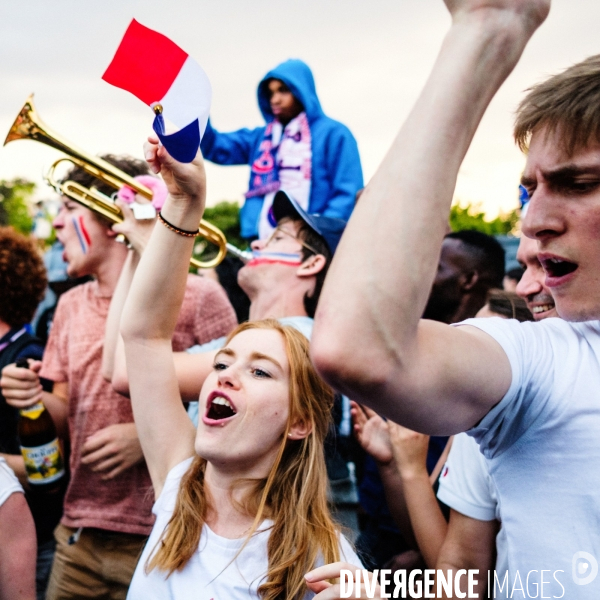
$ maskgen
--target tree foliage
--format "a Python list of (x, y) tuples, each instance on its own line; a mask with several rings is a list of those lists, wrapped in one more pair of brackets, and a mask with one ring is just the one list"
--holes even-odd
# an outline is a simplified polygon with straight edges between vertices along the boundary
[(212, 207), (206, 207), (203, 218), (218, 227), (225, 235), (228, 241), (238, 247), (245, 247), (247, 243), (240, 235), (240, 219), (239, 214), (240, 208), (237, 202), (222, 201)]
[(30, 213), (29, 205), (29, 201), (33, 194), (36, 184), (20, 178), (16, 178), (11, 180), (0, 180), (0, 225), (10, 225), (16, 230), (24, 234), (30, 234), (33, 224), (33, 219)]
[[(247, 241), (240, 236), (240, 221), (239, 214), (240, 208), (236, 201), (222, 201), (211, 207), (206, 207), (203, 219), (214, 225), (224, 233), (228, 242), (241, 249), (247, 248)], [(195, 250), (195, 255), (205, 261), (216, 254), (216, 247), (210, 243), (206, 243), (202, 238), (198, 238), (199, 242)]]
[(452, 205), (450, 213), (450, 224), (452, 231), (465, 230), (476, 230), (491, 235), (507, 235), (513, 233), (519, 220), (519, 210), (517, 209), (507, 213), (502, 213), (494, 219), (488, 220), (485, 214), (481, 209), (481, 204), (470, 204), (456, 203)]

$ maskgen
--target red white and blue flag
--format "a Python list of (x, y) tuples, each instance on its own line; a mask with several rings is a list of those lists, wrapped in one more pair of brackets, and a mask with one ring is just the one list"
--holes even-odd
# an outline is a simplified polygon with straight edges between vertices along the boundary
[[(133, 18), (122, 40), (112, 61), (102, 77), (108, 83), (128, 91), (155, 110), (153, 129), (169, 153), (179, 162), (191, 162), (195, 157), (208, 120), (212, 93), (210, 82), (206, 74), (199, 64), (177, 45), (165, 36), (142, 25)], [(176, 133), (166, 134), (165, 118), (180, 129)]]

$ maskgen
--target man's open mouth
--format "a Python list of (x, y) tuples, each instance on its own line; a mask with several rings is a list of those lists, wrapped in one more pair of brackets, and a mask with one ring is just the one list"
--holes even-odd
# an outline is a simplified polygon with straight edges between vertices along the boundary
[(216, 421), (223, 420), (234, 416), (237, 414), (235, 408), (228, 399), (220, 395), (215, 395), (209, 400), (208, 409), (206, 413), (206, 417), (211, 420)]
[(579, 266), (575, 263), (554, 257), (552, 258), (545, 258), (540, 260), (546, 273), (549, 278), (561, 278), (575, 271)]

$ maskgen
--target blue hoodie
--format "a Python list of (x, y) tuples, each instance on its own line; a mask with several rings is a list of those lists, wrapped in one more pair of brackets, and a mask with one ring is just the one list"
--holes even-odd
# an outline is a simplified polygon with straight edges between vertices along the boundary
[[(257, 94), (259, 107), (267, 124), (275, 119), (268, 98), (268, 80), (273, 79), (282, 80), (304, 107), (311, 130), (312, 174), (308, 213), (348, 220), (353, 209), (356, 193), (363, 185), (362, 170), (356, 141), (346, 126), (326, 116), (323, 111), (316, 93), (314, 79), (310, 68), (300, 60), (293, 59), (285, 62), (268, 72), (258, 86)], [(263, 140), (266, 126), (253, 129), (242, 129), (228, 133), (221, 133), (213, 129), (209, 121), (201, 146), (203, 156), (208, 160), (223, 165), (253, 164), (259, 153), (259, 146)], [(255, 238), (258, 234), (258, 223), (264, 197), (254, 197), (246, 199), (240, 213), (242, 237)]]

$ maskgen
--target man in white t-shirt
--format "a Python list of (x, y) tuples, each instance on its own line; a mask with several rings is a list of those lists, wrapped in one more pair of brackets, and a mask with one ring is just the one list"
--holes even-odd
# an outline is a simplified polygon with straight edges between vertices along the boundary
[(528, 152), (522, 183), (531, 197), (522, 232), (538, 242), (538, 255), (560, 316), (574, 323), (556, 319), (525, 323), (496, 319), (476, 319), (454, 327), (419, 319), (435, 272), (458, 171), (484, 112), (502, 82), (512, 71), (531, 36), (548, 14), (548, 0), (455, 0), (447, 2), (453, 21), (427, 83), (382, 164), (364, 192), (342, 240), (321, 297), (312, 342), (312, 356), (324, 377), (341, 391), (413, 429), (438, 434), (470, 430), (486, 456), (497, 489), (506, 537), (511, 595), (597, 599), (598, 593), (600, 469), (590, 467), (600, 463), (600, 325), (597, 321), (577, 322), (600, 318), (600, 85), (600, 57), (593, 57), (532, 88), (517, 111), (516, 139)]
[(35, 600), (36, 596), (35, 580), (37, 548), (35, 526), (24, 496), (23, 489), (15, 475), (4, 459), (0, 457), (0, 597), (12, 600)]
[(487, 583), (487, 573), (494, 570), (501, 581), (507, 569), (507, 553), (505, 532), (501, 525), (501, 517), (496, 489), (489, 471), (487, 460), (481, 453), (477, 442), (467, 434), (461, 433), (454, 437), (451, 450), (439, 480), (438, 498), (451, 509), (447, 533), (438, 558), (437, 568), (444, 570), (451, 569), (479, 569), (481, 575), (480, 580)]
[[(478, 568), (483, 572), (496, 570), (497, 580), (490, 579), (490, 584), (494, 584), (496, 597), (501, 597), (498, 589), (504, 580), (508, 565), (506, 541), (497, 495), (486, 458), (482, 455), (476, 441), (462, 432), (454, 437), (451, 450), (439, 481), (438, 498), (451, 508), (447, 537), (440, 552), (438, 566), (442, 569)], [(545, 273), (537, 257), (537, 242), (524, 236), (520, 241), (516, 257), (524, 271), (516, 291), (525, 301), (536, 322), (557, 315), (551, 292), (545, 285)], [(503, 597), (508, 597), (503, 589)]]

